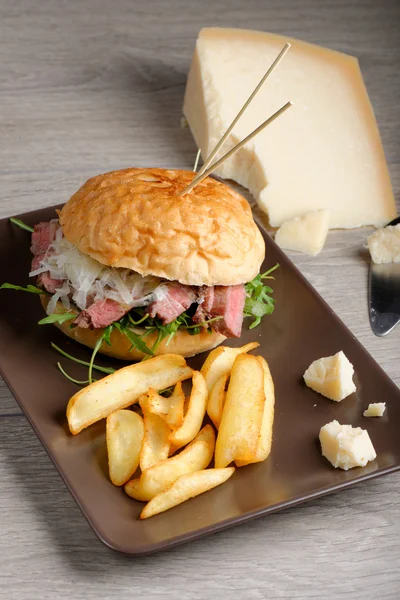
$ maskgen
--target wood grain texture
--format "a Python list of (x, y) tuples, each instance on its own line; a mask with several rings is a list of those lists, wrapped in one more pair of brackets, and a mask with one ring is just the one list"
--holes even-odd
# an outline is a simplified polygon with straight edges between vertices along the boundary
[[(400, 5), (398, 0), (302, 0), (229, 0), (193, 2), (186, 0), (130, 0), (66, 2), (18, 0), (0, 3), (0, 38), (3, 44), (0, 71), (0, 118), (1, 122), (0, 169), (1, 186), (0, 215), (4, 216), (64, 201), (92, 174), (131, 165), (191, 167), (196, 153), (189, 131), (179, 127), (185, 80), (198, 28), (209, 25), (257, 28), (301, 38), (358, 56), (379, 124), (396, 195), (400, 200), (400, 77)], [(110, 551), (96, 539), (3, 382), (0, 386), (0, 597), (9, 600), (36, 599), (119, 599), (137, 598), (174, 600), (178, 597), (193, 600), (229, 596), (246, 600), (267, 598), (394, 599), (400, 597), (400, 474), (392, 475), (152, 557), (133, 560)], [(399, 386), (400, 328), (384, 340), (374, 337), (368, 325), (366, 289), (367, 256), (363, 246), (368, 230), (330, 232), (326, 248), (316, 259), (292, 254), (294, 262)]]

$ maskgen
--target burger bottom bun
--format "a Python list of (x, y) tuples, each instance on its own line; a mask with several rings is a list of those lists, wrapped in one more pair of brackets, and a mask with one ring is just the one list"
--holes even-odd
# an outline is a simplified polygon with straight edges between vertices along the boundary
[[(200, 334), (191, 335), (184, 329), (178, 331), (167, 344), (168, 338), (163, 339), (154, 355), (171, 353), (180, 355), (184, 357), (190, 357), (205, 351), (211, 350), (223, 342), (227, 338), (217, 332), (202, 329)], [(139, 361), (146, 355), (135, 348), (131, 348), (131, 343), (125, 335), (114, 328), (110, 336), (111, 346), (103, 342), (99, 350), (100, 353), (123, 360), (132, 361)], [(87, 329), (79, 327), (70, 328), (70, 321), (63, 323), (55, 323), (56, 327), (70, 338), (88, 347), (93, 349), (104, 332), (104, 329)], [(155, 332), (145, 337), (146, 345), (151, 348), (157, 337), (157, 333)], [(39, 297), (45, 310), (50, 299), (46, 294)], [(57, 302), (55, 313), (67, 312), (61, 302)], [(146, 330), (142, 328), (132, 328), (134, 332), (141, 336)]]

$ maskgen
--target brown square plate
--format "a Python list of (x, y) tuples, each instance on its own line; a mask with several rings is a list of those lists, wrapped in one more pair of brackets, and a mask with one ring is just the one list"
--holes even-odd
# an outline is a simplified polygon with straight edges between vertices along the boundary
[[(266, 514), (349, 486), (360, 481), (400, 469), (400, 394), (398, 389), (266, 233), (267, 257), (263, 269), (281, 263), (274, 283), (276, 309), (272, 316), (265, 318), (261, 326), (251, 331), (245, 325), (242, 339), (227, 342), (237, 346), (255, 340), (260, 342), (259, 352), (268, 360), (276, 387), (276, 409), (272, 453), (266, 462), (239, 469), (227, 483), (160, 515), (144, 521), (138, 519), (142, 504), (127, 497), (123, 490), (113, 486), (107, 478), (104, 421), (92, 426), (76, 437), (70, 435), (66, 427), (65, 410), (68, 399), (77, 388), (62, 376), (55, 365), (61, 357), (49, 346), (52, 341), (79, 357), (88, 359), (89, 351), (68, 339), (52, 326), (40, 326), (36, 323), (43, 315), (38, 299), (30, 294), (5, 290), (0, 292), (0, 371), (90, 524), (103, 542), (113, 549), (135, 555), (141, 555), (167, 548)], [(368, 429), (378, 457), (364, 469), (356, 468), (347, 472), (333, 469), (321, 455), (318, 443), (319, 428), (333, 419)], [(354, 366), (357, 392), (340, 403), (330, 402), (306, 387), (301, 380), (304, 371), (314, 359), (333, 354), (342, 349)], [(5, 219), (0, 222), (0, 280), (26, 286), (30, 267), (30, 235)], [(364, 419), (362, 413), (369, 403), (383, 400), (388, 404), (386, 414), (380, 419)], [(55, 217), (53, 207), (20, 216), (29, 225)], [(74, 377), (86, 379), (86, 369), (61, 358), (63, 364)], [(188, 360), (191, 366), (198, 368), (204, 359), (204, 355)], [(99, 358), (101, 364), (122, 364)]]

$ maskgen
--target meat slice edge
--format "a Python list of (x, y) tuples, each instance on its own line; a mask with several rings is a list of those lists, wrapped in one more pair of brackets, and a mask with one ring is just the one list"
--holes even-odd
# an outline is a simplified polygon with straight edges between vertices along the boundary
[(73, 322), (74, 325), (83, 328), (97, 329), (104, 328), (122, 318), (129, 310), (129, 308), (125, 308), (117, 302), (111, 299), (106, 299), (97, 301), (90, 305), (88, 308), (81, 311), (78, 316)]
[(168, 284), (165, 296), (161, 299), (154, 302), (149, 305), (148, 310), (150, 317), (154, 318), (156, 317), (160, 319), (164, 325), (171, 323), (173, 321), (190, 307), (196, 300), (197, 296), (196, 291), (192, 287), (177, 283)]
[(244, 316), (243, 313), (246, 295), (244, 285), (236, 285), (234, 286), (216, 286), (205, 291), (203, 301), (199, 306), (193, 318), (195, 322), (200, 323), (216, 317), (223, 317), (211, 324), (212, 329), (228, 337), (240, 337), (242, 329), (242, 325)]

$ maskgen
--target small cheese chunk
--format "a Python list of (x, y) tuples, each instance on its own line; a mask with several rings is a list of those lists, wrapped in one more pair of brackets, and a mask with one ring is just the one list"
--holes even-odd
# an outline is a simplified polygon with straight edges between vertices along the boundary
[(364, 467), (369, 461), (376, 459), (376, 453), (367, 431), (360, 428), (354, 428), (350, 425), (341, 425), (338, 421), (334, 420), (321, 428), (319, 436), (323, 456), (327, 458), (335, 468), (339, 468), (346, 470), (355, 467)]
[(310, 212), (285, 222), (278, 230), (275, 237), (275, 241), (281, 248), (305, 253), (314, 256), (320, 253), (325, 243), (329, 228), (330, 211), (325, 209)]
[(380, 403), (370, 403), (367, 409), (363, 412), (363, 416), (366, 417), (382, 417), (386, 409), (386, 405), (385, 401)]
[(352, 378), (354, 373), (353, 366), (342, 351), (341, 351), (330, 357), (324, 357), (314, 361), (304, 374), (304, 381), (308, 387), (330, 399), (339, 402), (357, 390)]
[(199, 33), (186, 87), (183, 110), (196, 143), (201, 150), (203, 159), (209, 155), (286, 43), (291, 42), (290, 50), (265, 83), (233, 129), (216, 159), (229, 150), (287, 102), (293, 100), (293, 106), (257, 136), (222, 164), (214, 173), (220, 177), (233, 180), (249, 189), (268, 216), (271, 225), (276, 228), (297, 215), (324, 208), (331, 210), (330, 228), (351, 228), (366, 225), (384, 226), (396, 216), (395, 202), (378, 128), (357, 59), (351, 56), (294, 39), (265, 32), (222, 28), (204, 28)]
[(367, 241), (369, 249), (373, 262), (378, 264), (387, 263), (400, 263), (400, 224), (396, 225), (379, 229), (369, 236)]

